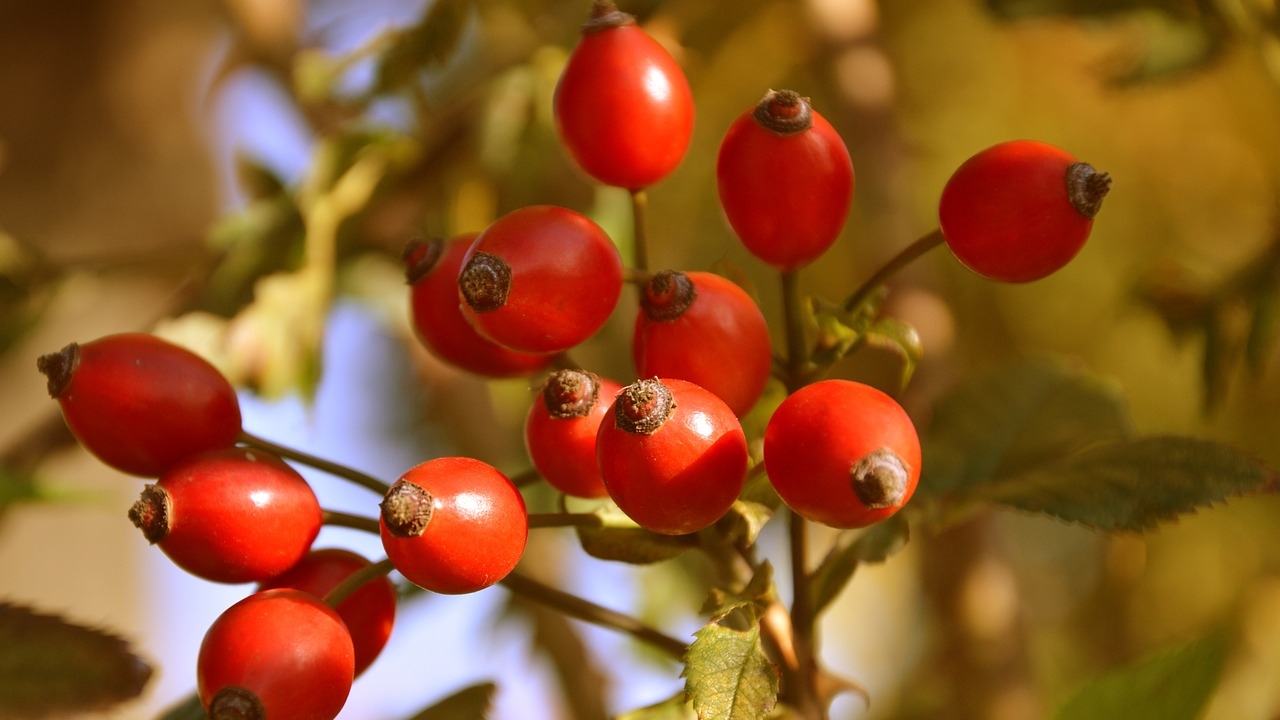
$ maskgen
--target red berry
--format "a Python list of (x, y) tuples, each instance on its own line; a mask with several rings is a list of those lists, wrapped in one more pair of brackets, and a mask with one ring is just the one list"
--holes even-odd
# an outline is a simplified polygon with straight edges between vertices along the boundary
[(791, 91), (770, 91), (756, 106), (744, 112), (729, 128), (719, 150), (716, 167), (720, 203), (730, 224), (745, 247), (759, 259), (782, 270), (795, 270), (812, 262), (833, 244), (847, 219), (855, 186), (854, 170), (845, 143), (828, 121), (812, 109), (807, 99)]
[(322, 511), (314, 492), (304, 478), (282, 460), (260, 450), (235, 447), (195, 456), (167, 470), (155, 484), (148, 484), (130, 510), (129, 517), (151, 543), (157, 545), (178, 567), (210, 581), (229, 583), (258, 582), (287, 571), (307, 553), (322, 524)]
[(1020, 140), (997, 144), (969, 158), (954, 172), (942, 191), (939, 206), (940, 228), (947, 244), (961, 262), (975, 272), (995, 281), (1024, 282), (1040, 279), (1058, 270), (1075, 257), (1089, 236), (1094, 218), (1110, 186), (1111, 178), (1059, 148), (1038, 141)]
[(133, 475), (157, 477), (176, 462), (202, 451), (233, 446), (241, 430), (241, 414), (234, 388), (215, 367), (191, 351), (148, 334), (130, 333), (106, 336), (81, 345), (75, 343), (38, 359), (37, 366), (48, 378), (48, 393), (58, 401), (67, 425), (80, 444), (107, 465)]
[(657, 378), (637, 381), (623, 389), (602, 422), (597, 440), (597, 461), (607, 489), (618, 507), (637, 524), (656, 533), (675, 535), (695, 532), (711, 525), (728, 511), (742, 490), (748, 461), (746, 437), (733, 411), (716, 395), (686, 380)]
[(411, 318), (419, 338), (432, 354), (455, 367), (486, 377), (500, 378), (526, 376), (544, 369), (553, 361), (553, 355), (524, 353), (508, 349), (480, 335), (462, 313), (458, 292), (458, 278), (467, 252), (477, 235), (469, 234), (448, 240), (413, 241), (406, 246), (404, 256), (407, 268), (406, 276), (411, 288), (410, 292)]
[[(390, 579), (383, 575), (367, 582), (336, 606), (336, 610), (349, 630), (354, 647), (355, 676), (359, 676), (378, 656), (386, 644), (393, 628), (397, 604), (397, 592)], [(325, 595), (356, 572), (371, 565), (370, 561), (351, 551), (338, 548), (325, 548), (311, 551), (289, 570), (261, 584), (258, 589), (290, 588), (303, 591), (323, 600)]]
[(692, 137), (694, 110), (691, 91), (680, 67), (663, 47), (636, 25), (634, 16), (618, 11), (611, 0), (597, 0), (579, 42), (564, 68), (554, 93), (554, 117), (561, 141), (576, 163), (589, 175), (603, 184), (636, 190), (650, 186), (668, 175), (681, 162)]
[(764, 463), (771, 482), (784, 502), (803, 517), (838, 528), (863, 527), (895, 514), (913, 495), (920, 474), (921, 452), (918, 437), (910, 418), (897, 402), (878, 389), (853, 381), (833, 379), (809, 384), (789, 396), (772, 414), (764, 435)]
[(571, 348), (595, 334), (610, 316), (622, 291), (622, 260), (606, 233), (588, 218), (576, 212), (555, 206), (530, 206), (510, 212), (489, 225), (472, 244), (458, 279), (464, 317), (483, 335), (508, 348), (531, 353), (555, 353)]
[(381, 539), (390, 561), (405, 578), (427, 590), (444, 594), (464, 594), (487, 588), (505, 577), (521, 559), (527, 538), (528, 517), (522, 496), (512, 482), (498, 470), (479, 460), (463, 457), (446, 457), (426, 461), (406, 471), (391, 487), (381, 504)]
[(745, 415), (762, 395), (770, 376), (773, 360), (769, 328), (761, 311), (749, 294), (730, 280), (712, 273), (664, 271), (654, 275), (644, 288), (633, 335), (632, 354), (639, 377), (660, 377), (686, 380), (716, 394), (739, 416)]
[(197, 658), (197, 691), (210, 720), (328, 720), (337, 717), (347, 700), (354, 676), (354, 653), (351, 637), (338, 614), (313, 595), (293, 589), (272, 589), (253, 594), (227, 609), (207, 630)]
[(595, 447), (598, 430), (602, 420), (622, 386), (616, 382), (581, 370), (567, 369), (552, 373), (527, 413), (524, 428), (525, 446), (534, 467), (547, 482), (562, 493), (578, 497), (600, 498), (608, 495), (596, 464)]

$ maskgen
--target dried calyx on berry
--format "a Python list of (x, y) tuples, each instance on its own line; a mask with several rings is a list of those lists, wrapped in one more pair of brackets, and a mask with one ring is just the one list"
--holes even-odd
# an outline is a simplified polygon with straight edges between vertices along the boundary
[(398, 537), (413, 537), (422, 535), (430, 522), (433, 512), (434, 500), (430, 492), (418, 484), (401, 479), (394, 483), (379, 505), (382, 518), (391, 534)]
[(763, 127), (781, 135), (793, 134), (810, 129), (813, 124), (813, 114), (809, 99), (792, 90), (770, 90), (759, 102), (752, 114), (754, 119)]
[(462, 296), (470, 307), (476, 312), (491, 312), (502, 308), (506, 303), (511, 286), (512, 274), (510, 265), (499, 256), (484, 252), (475, 252), (467, 262), (460, 273), (458, 281)]
[(640, 301), (643, 312), (649, 320), (657, 322), (674, 320), (682, 315), (697, 298), (696, 286), (684, 272), (667, 270), (656, 273), (644, 287)]
[(433, 238), (426, 240), (416, 238), (408, 241), (402, 251), (402, 260), (405, 266), (405, 275), (407, 284), (412, 285), (428, 274), (437, 265), (444, 253), (446, 242), (440, 238)]
[(911, 472), (910, 468), (891, 448), (883, 447), (864, 456), (855, 463), (850, 472), (854, 492), (858, 498), (866, 507), (875, 509), (892, 507), (901, 505), (908, 489)]
[(624, 388), (615, 401), (615, 422), (619, 428), (631, 433), (648, 435), (657, 432), (674, 413), (677, 406), (675, 399), (670, 390), (657, 378), (639, 380)]
[(208, 720), (267, 720), (265, 710), (259, 698), (252, 692), (244, 688), (236, 686), (228, 686), (219, 690), (210, 701), (208, 712)]
[(574, 369), (564, 369), (552, 373), (547, 379), (542, 388), (542, 398), (549, 414), (554, 418), (567, 419), (587, 416), (599, 399), (600, 379), (595, 373)]
[(1072, 205), (1085, 217), (1091, 219), (1100, 211), (1103, 200), (1110, 190), (1112, 180), (1109, 173), (1097, 171), (1093, 166), (1085, 162), (1074, 162), (1067, 168), (1066, 179), (1068, 195)]
[(582, 32), (589, 34), (636, 23), (636, 18), (632, 15), (619, 10), (613, 0), (594, 0), (592, 9), (589, 18), (582, 24)]

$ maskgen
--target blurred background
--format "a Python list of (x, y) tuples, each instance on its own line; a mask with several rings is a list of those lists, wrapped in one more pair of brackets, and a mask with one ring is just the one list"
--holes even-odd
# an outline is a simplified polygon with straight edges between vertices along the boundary
[[(174, 571), (124, 518), (143, 481), (108, 471), (72, 443), (34, 365), (39, 355), (116, 331), (152, 330), (203, 353), (243, 388), (247, 431), (392, 479), (413, 463), (441, 454), (471, 454), (514, 474), (527, 467), (519, 434), (531, 380), (484, 382), (444, 366), (421, 349), (408, 324), (399, 250), (410, 237), (478, 231), (499, 214), (530, 203), (560, 204), (591, 215), (625, 248), (631, 237), (629, 197), (583, 177), (558, 147), (549, 106), (555, 82), (590, 7), (586, 0), (232, 0), (174, 3), (158, 0), (0, 1), (0, 461), (0, 597), (119, 633), (157, 670), (143, 697), (100, 716), (149, 719), (191, 693), (198, 640), (214, 617), (251, 588), (215, 586)], [(770, 88), (798, 90), (843, 134), (858, 173), (854, 212), (837, 246), (801, 276), (807, 294), (837, 301), (902, 247), (935, 228), (939, 189), (962, 160), (995, 142), (1025, 137), (1055, 143), (1113, 176), (1114, 185), (1082, 254), (1055, 276), (1020, 287), (987, 282), (936, 249), (893, 279), (884, 312), (917, 327), (925, 354), (901, 399), (925, 435), (934, 403), (961, 378), (1030, 352), (1063, 355), (1120, 390), (1139, 433), (1179, 433), (1220, 440), (1280, 466), (1280, 369), (1274, 342), (1280, 248), (1280, 17), (1274, 0), (743, 0), (733, 3), (621, 2), (684, 66), (698, 104), (694, 143), (678, 171), (648, 191), (653, 266), (726, 271), (749, 287), (772, 322), (781, 319), (777, 279), (737, 245), (715, 199), (714, 157), (725, 128)], [(1146, 534), (1103, 535), (1036, 517), (994, 510), (939, 532), (916, 528), (907, 550), (859, 575), (821, 620), (823, 660), (870, 689), (872, 707), (846, 694), (832, 711), (835, 718), (1045, 718), (1085, 680), (1226, 625), (1234, 630), (1229, 661), (1206, 718), (1280, 718), (1280, 505), (1271, 497), (1230, 502)], [(357, 683), (343, 719), (394, 720), (474, 682), (498, 681), (494, 718), (596, 718), (664, 700), (682, 688), (677, 669), (618, 636), (566, 621), (493, 589), (471, 597), (408, 599), (386, 655)], [(632, 567), (586, 559), (567, 530), (534, 531), (526, 572), (639, 616), (681, 638), (696, 630), (703, 587), (691, 562)], [(635, 307), (626, 295), (612, 321), (574, 357), (598, 372), (630, 381), (629, 337)], [(872, 350), (842, 362), (836, 373), (893, 388), (900, 360)], [(369, 496), (312, 474), (325, 507), (372, 514)], [(380, 545), (350, 530), (326, 530), (318, 545), (346, 545), (380, 559)], [(783, 568), (782, 538), (770, 527), (760, 541)], [(554, 507), (552, 495), (532, 491), (534, 509)]]

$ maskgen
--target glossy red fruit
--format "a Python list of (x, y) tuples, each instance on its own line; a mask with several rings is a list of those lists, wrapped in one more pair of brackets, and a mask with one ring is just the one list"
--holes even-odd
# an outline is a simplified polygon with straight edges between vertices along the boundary
[(660, 377), (686, 380), (716, 394), (739, 416), (745, 415), (763, 394), (772, 370), (773, 356), (769, 329), (765, 317), (749, 294), (727, 278), (707, 272), (664, 271), (654, 275), (642, 290), (641, 305), (633, 333), (632, 354), (638, 377)]
[(601, 424), (597, 441), (597, 462), (611, 498), (625, 514), (642, 527), (658, 533), (675, 535), (695, 532), (713, 524), (729, 510), (743, 488), (748, 461), (746, 437), (733, 411), (714, 394), (688, 381), (656, 378), (641, 380), (624, 388)]
[(608, 495), (596, 463), (595, 447), (598, 430), (602, 420), (622, 386), (615, 381), (582, 370), (566, 369), (555, 372), (548, 377), (527, 413), (524, 426), (524, 439), (527, 452), (534, 467), (547, 482), (562, 493), (578, 497), (600, 498)]
[(442, 594), (460, 594), (478, 591), (497, 583), (514, 568), (522, 556), (527, 538), (528, 520), (525, 504), (516, 486), (500, 471), (481, 461), (465, 457), (445, 457), (426, 461), (406, 471), (393, 485), (381, 503), (380, 529), (383, 545), (393, 565), (407, 579), (425, 589)]
[(1110, 176), (1077, 159), (1064, 150), (1042, 142), (1021, 140), (999, 143), (967, 159), (944, 185), (939, 204), (940, 229), (949, 248), (964, 265), (988, 279), (1007, 282), (1026, 282), (1040, 279), (1058, 270), (1076, 256), (1088, 238), (1096, 215), (1111, 184)]
[(410, 286), (410, 302), (411, 318), (418, 337), (427, 349), (436, 357), (460, 369), (486, 377), (501, 378), (528, 376), (547, 368), (554, 359), (553, 355), (526, 353), (510, 350), (480, 335), (464, 316), (460, 307), (457, 281), (466, 253), (477, 235), (469, 234), (456, 237), (447, 241), (437, 238), (425, 241), (411, 241), (405, 248), (406, 278)]
[(636, 25), (634, 16), (618, 11), (611, 0), (596, 1), (579, 43), (568, 59), (554, 93), (554, 118), (561, 142), (575, 162), (589, 175), (603, 184), (636, 190), (652, 185), (672, 172), (684, 157), (692, 136), (694, 108), (691, 90), (679, 65), (661, 45)]
[(619, 253), (605, 232), (587, 217), (571, 210), (553, 206), (529, 206), (510, 212), (489, 225), (472, 243), (458, 279), (463, 314), (481, 335), (508, 348), (529, 353), (556, 353), (570, 348), (589, 338), (604, 324), (617, 304), (622, 288), (622, 262)]
[(897, 401), (874, 387), (848, 380), (830, 379), (810, 384), (791, 394), (774, 412), (766, 428), (763, 447), (765, 468), (773, 485), (786, 504), (803, 517), (837, 528), (863, 527), (893, 515), (912, 497), (918, 481), (921, 467), (921, 447), (913, 423)]
[(796, 270), (812, 262), (835, 242), (849, 214), (855, 183), (854, 169), (846, 146), (836, 130), (797, 93), (785, 90), (768, 92), (758, 104), (738, 117), (725, 134), (717, 158), (717, 184), (720, 202), (729, 223), (748, 251), (763, 261), (782, 270)]
[(312, 488), (300, 474), (280, 459), (261, 450), (236, 447), (197, 455), (170, 468), (156, 483), (147, 485), (129, 511), (129, 517), (151, 543), (157, 545), (178, 566), (195, 575), (214, 582), (237, 583), (264, 581), (291, 568), (307, 553), (322, 524), (322, 511)]
[[(383, 575), (366, 582), (335, 608), (350, 633), (354, 648), (354, 673), (357, 677), (372, 664), (387, 643), (394, 625), (397, 603), (396, 589), (388, 577)], [(358, 554), (342, 548), (325, 548), (310, 551), (288, 571), (260, 584), (259, 589), (291, 588), (311, 594), (320, 599), (355, 573), (370, 566), (371, 562)]]
[(197, 690), (209, 720), (330, 720), (338, 715), (347, 700), (354, 676), (354, 652), (351, 637), (338, 614), (313, 595), (293, 589), (273, 589), (252, 594), (224, 611), (207, 630), (197, 657)]
[(156, 478), (176, 462), (202, 451), (233, 446), (241, 430), (241, 414), (235, 390), (220, 372), (204, 359), (186, 349), (149, 334), (129, 333), (105, 336), (84, 344), (73, 343), (56, 352), (39, 357), (37, 367), (47, 376), (49, 394), (59, 402), (66, 423), (80, 444), (104, 463), (125, 473)]

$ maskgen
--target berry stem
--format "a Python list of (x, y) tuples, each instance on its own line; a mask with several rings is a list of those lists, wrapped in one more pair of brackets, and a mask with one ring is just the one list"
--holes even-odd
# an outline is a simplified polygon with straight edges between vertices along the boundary
[(781, 271), (782, 291), (782, 300), (784, 308), (784, 318), (787, 346), (786, 369), (784, 381), (788, 393), (796, 391), (804, 382), (805, 370), (808, 359), (808, 352), (806, 344), (799, 289), (798, 270)]
[(286, 447), (241, 430), (238, 442), (267, 451), (284, 458), (296, 461), (340, 478), (345, 479), (379, 494), (384, 495), (391, 486), (373, 477), (346, 466), (314, 456), (292, 448)]
[(803, 717), (824, 720), (826, 713), (818, 697), (816, 680), (818, 676), (816, 654), (815, 621), (808, 568), (807, 520), (792, 511), (789, 515), (789, 539), (793, 593), (791, 612), (792, 638), (797, 664), (795, 676), (797, 686), (793, 702)]
[(569, 513), (532, 513), (528, 515), (529, 528), (580, 527), (603, 527), (603, 520), (597, 515), (589, 513)]
[(331, 589), (322, 599), (330, 608), (335, 608), (367, 583), (390, 573), (395, 568), (389, 559), (384, 559), (378, 562), (368, 565), (356, 571)]
[(633, 214), (633, 266), (636, 270), (647, 273), (649, 269), (647, 230), (647, 223), (646, 219), (648, 202), (647, 194), (644, 189), (634, 189), (630, 191)]
[(940, 229), (935, 229), (909, 245), (892, 258), (869, 278), (845, 300), (842, 306), (845, 312), (852, 313), (876, 290), (898, 271), (934, 247), (943, 244), (945, 240)]
[(512, 572), (499, 582), (513, 593), (552, 608), (569, 617), (628, 634), (664, 652), (678, 661), (682, 661), (687, 650), (686, 643), (665, 634), (632, 617), (547, 585), (516, 572)]
[(380, 527), (377, 520), (363, 516), (332, 510), (322, 510), (322, 523), (329, 526), (340, 527), (365, 531), (376, 535), (380, 533)]

